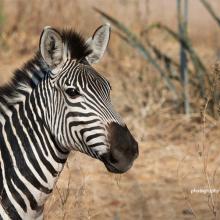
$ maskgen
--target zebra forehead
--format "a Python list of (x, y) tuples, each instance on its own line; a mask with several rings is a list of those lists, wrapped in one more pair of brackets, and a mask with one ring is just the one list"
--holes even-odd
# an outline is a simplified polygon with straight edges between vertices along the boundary
[(104, 88), (111, 89), (111, 86), (108, 80), (89, 65), (88, 64), (78, 63), (77, 66), (77, 68), (74, 68), (73, 74), (71, 70), (69, 71), (65, 71), (65, 72), (61, 77), (64, 84), (65, 82), (68, 86), (69, 85), (77, 83), (80, 85), (85, 85), (85, 83), (89, 85), (104, 87)]

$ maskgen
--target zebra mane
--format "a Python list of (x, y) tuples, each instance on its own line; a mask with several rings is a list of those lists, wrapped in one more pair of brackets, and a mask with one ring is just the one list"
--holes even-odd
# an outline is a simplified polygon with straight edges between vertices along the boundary
[[(12, 103), (12, 100), (17, 98), (16, 97), (21, 93), (21, 90), (28, 90), (32, 89), (36, 86), (36, 82), (39, 82), (45, 76), (46, 72), (47, 72), (45, 68), (43, 68), (43, 59), (40, 54), (40, 52), (37, 52), (33, 58), (31, 59), (20, 68), (15, 70), (12, 77), (9, 81), (9, 82), (0, 87), (0, 103), (3, 102), (4, 104), (9, 103), (7, 104)], [(45, 63), (44, 66), (46, 66)]]
[[(20, 68), (14, 71), (13, 77), (11, 79), (8, 83), (0, 87), (0, 102), (7, 103), (14, 103), (22, 92), (23, 89), (25, 91), (32, 90), (45, 76), (50, 74), (50, 69), (44, 61), (39, 51), (38, 51), (32, 59), (31, 59)], [(66, 44), (69, 51), (72, 59), (81, 60), (92, 52), (82, 35), (78, 33), (71, 29), (66, 29), (59, 31), (63, 40), (64, 44)], [(1, 106), (0, 109), (1, 112)]]
[(83, 38), (81, 34), (78, 33), (71, 29), (65, 29), (61, 31), (60, 31), (62, 39), (64, 43), (65, 44), (66, 44), (69, 51), (72, 59), (76, 59), (78, 60), (82, 59), (90, 54), (92, 51), (89, 47), (88, 43), (87, 45), (85, 39)]

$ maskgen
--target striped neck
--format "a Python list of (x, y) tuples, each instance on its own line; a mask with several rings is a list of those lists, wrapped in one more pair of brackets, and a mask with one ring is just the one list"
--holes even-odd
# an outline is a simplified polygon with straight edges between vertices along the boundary
[(45, 114), (45, 90), (43, 93), (43, 82), (47, 75), (47, 71), (39, 60), (36, 59), (26, 64), (22, 70), (14, 74), (17, 80), (22, 73), (24, 78), (19, 81), (12, 81), (12, 86), (0, 88), (0, 179), (0, 187), (1, 191), (0, 204), (0, 219), (8, 216), (13, 219), (30, 218), (41, 218), (44, 204), (50, 194), (67, 158), (69, 152), (63, 150), (58, 144), (48, 128)]

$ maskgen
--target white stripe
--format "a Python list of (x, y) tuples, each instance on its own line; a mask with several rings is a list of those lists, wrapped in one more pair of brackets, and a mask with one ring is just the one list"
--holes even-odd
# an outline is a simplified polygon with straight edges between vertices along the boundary
[(1, 205), (0, 203), (0, 215), (3, 219), (4, 220), (10, 220), (9, 216), (7, 215), (5, 211)]

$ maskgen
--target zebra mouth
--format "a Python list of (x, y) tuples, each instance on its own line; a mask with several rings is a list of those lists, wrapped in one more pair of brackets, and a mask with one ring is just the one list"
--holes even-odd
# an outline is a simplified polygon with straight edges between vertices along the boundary
[(120, 174), (125, 172), (127, 171), (120, 170), (113, 166), (112, 164), (104, 162), (105, 165), (108, 171), (114, 173)]
[(114, 164), (110, 161), (107, 159), (105, 158), (107, 157), (102, 157), (101, 160), (102, 161), (109, 172), (119, 174), (125, 173), (132, 165), (131, 163), (131, 165), (126, 167), (122, 169), (117, 168), (115, 164)]
[(105, 166), (109, 172), (114, 173), (118, 173), (118, 174), (126, 172), (126, 170), (120, 170), (113, 165), (109, 163), (105, 162), (104, 161)]

